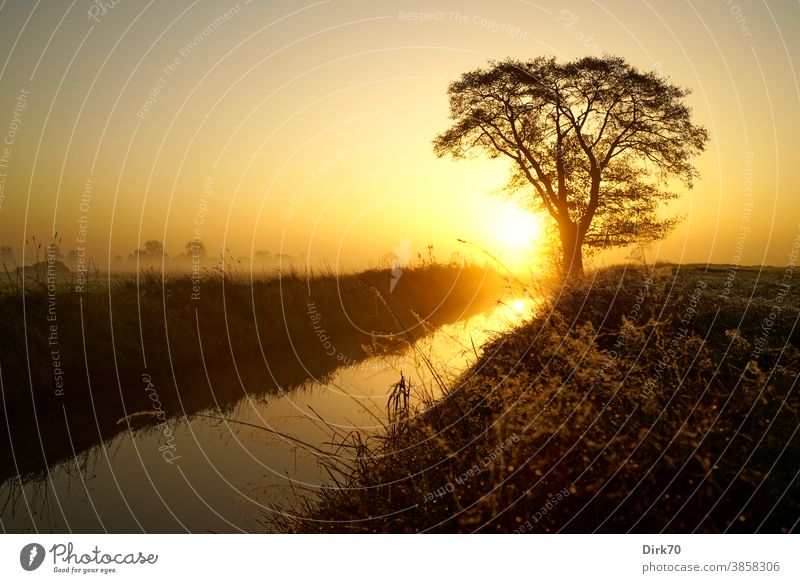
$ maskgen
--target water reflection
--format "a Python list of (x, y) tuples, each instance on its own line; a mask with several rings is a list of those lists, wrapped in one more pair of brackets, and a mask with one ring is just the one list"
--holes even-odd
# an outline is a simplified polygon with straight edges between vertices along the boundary
[[(188, 418), (170, 421), (174, 462), (165, 464), (163, 427), (148, 425), (119, 435), (45, 471), (44, 475), (27, 481), (7, 480), (0, 491), (0, 518), (5, 531), (104, 532), (236, 532), (262, 529), (258, 516), (312, 494), (329, 479), (319, 463), (320, 456), (349, 456), (332, 445), (348, 432), (378, 433), (387, 417), (387, 388), (403, 374), (412, 381), (411, 404), (438, 396), (440, 383), (450, 384), (477, 356), (481, 345), (493, 335), (508, 329), (530, 315), (535, 306), (531, 300), (520, 298), (503, 301), (491, 311), (440, 328), (398, 354), (379, 354), (381, 347), (373, 347), (374, 355), (358, 363), (340, 367), (322, 380), (308, 380), (295, 389), (275, 392), (251, 390), (231, 407), (206, 409)], [(243, 383), (254, 382), (252, 376), (241, 370)]]

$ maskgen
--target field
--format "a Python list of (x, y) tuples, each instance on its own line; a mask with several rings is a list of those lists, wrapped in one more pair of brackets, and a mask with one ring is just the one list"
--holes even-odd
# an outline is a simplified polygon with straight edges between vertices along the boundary
[(652, 268), (610, 268), (588, 275), (583, 283), (552, 290), (541, 310), (527, 322), (483, 347), (480, 359), (441, 399), (417, 410), (399, 407), (382, 433), (348, 438), (341, 446), (352, 451), (352, 462), (330, 467), (334, 480), (315, 501), (298, 501), (299, 512), (276, 523), (289, 532), (607, 532), (746, 532), (797, 532), (800, 515), (800, 458), (798, 376), (800, 369), (800, 299), (791, 269), (659, 265)]
[[(4, 322), (0, 342), (0, 387), (3, 393), (0, 426), (0, 483), (17, 476), (26, 479), (41, 477), (49, 466), (72, 459), (123, 432), (164, 423), (202, 412), (226, 413), (238, 400), (293, 389), (312, 379), (322, 380), (338, 367), (362, 361), (373, 354), (400, 350), (433, 328), (492, 307), (505, 282), (492, 270), (474, 266), (430, 265), (405, 270), (399, 277), (388, 270), (374, 270), (355, 275), (318, 274), (308, 277), (295, 273), (253, 279), (243, 274), (205, 273), (199, 281), (186, 275), (163, 276), (156, 272), (105, 279), (93, 278), (82, 293), (75, 292), (74, 281), (67, 276), (39, 277), (23, 282), (14, 280), (0, 297), (0, 321)], [(393, 277), (397, 285), (389, 292)]]

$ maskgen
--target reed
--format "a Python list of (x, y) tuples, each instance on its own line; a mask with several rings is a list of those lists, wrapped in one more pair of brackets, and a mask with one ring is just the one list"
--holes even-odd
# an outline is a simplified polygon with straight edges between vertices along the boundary
[[(611, 268), (588, 274), (584, 281), (552, 289), (547, 308), (531, 321), (483, 346), (479, 360), (433, 406), (410, 412), (401, 432), (387, 425), (381, 433), (360, 438), (357, 462), (340, 469), (337, 481), (273, 525), (290, 532), (791, 532), (800, 520), (800, 485), (796, 480), (800, 459), (800, 397), (796, 388), (800, 363), (800, 296), (787, 292), (786, 279), (792, 272), (778, 268), (658, 265), (638, 268)], [(403, 379), (391, 389), (395, 405), (405, 403)]]
[[(25, 281), (20, 289), (9, 288), (0, 297), (0, 373), (4, 387), (0, 423), (0, 481), (14, 475), (40, 472), (48, 465), (71, 456), (71, 444), (80, 452), (127, 430), (158, 422), (153, 415), (135, 415), (153, 408), (141, 379), (146, 374), (157, 390), (159, 401), (168, 418), (190, 416), (200, 412), (223, 416), (242, 396), (301, 387), (309, 378), (324, 379), (340, 366), (356, 363), (372, 355), (364, 347), (379, 344), (382, 351), (400, 350), (435, 326), (490, 308), (502, 291), (503, 281), (493, 270), (475, 266), (428, 265), (406, 271), (390, 295), (390, 270), (375, 270), (337, 277), (329, 269), (306, 274), (293, 270), (271, 275), (248, 274), (237, 261), (227, 260), (216, 269), (204, 271), (198, 284), (188, 275), (147, 269), (126, 276), (111, 274), (94, 280), (85, 293), (77, 293), (70, 281), (60, 281), (53, 297), (39, 281)], [(48, 427), (43, 448), (39, 446), (36, 427)], [(53, 371), (57, 362), (64, 389), (60, 394)], [(375, 297), (378, 289), (386, 298)]]

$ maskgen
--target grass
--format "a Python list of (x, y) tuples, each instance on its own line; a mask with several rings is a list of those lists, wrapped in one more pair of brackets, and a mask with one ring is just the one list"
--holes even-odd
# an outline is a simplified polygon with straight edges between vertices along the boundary
[(353, 462), (329, 468), (334, 480), (313, 500), (300, 502), (291, 514), (264, 519), (287, 532), (709, 532), (797, 532), (800, 515), (800, 458), (798, 376), (800, 369), (800, 301), (790, 270), (662, 265), (652, 268), (609, 268), (590, 275), (583, 283), (555, 290), (548, 306), (524, 325), (484, 346), (479, 360), (435, 403), (398, 415), (411, 379), (403, 379), (392, 388), (393, 419), (379, 435), (348, 437)]
[(167, 419), (213, 410), (219, 414), (230, 409), (240, 398), (295, 388), (311, 378), (323, 379), (341, 365), (357, 363), (378, 351), (397, 351), (430, 330), (429, 326), (448, 323), (490, 307), (502, 292), (503, 280), (492, 269), (436, 264), (405, 270), (390, 295), (391, 270), (373, 270), (355, 275), (314, 274), (308, 278), (294, 271), (277, 276), (253, 278), (235, 269), (205, 271), (198, 283), (185, 275), (145, 271), (136, 276), (91, 276), (84, 293), (76, 293), (72, 276), (48, 282), (45, 278), (17, 279), (0, 296), (0, 385), (3, 409), (0, 421), (0, 482), (14, 476), (36, 476), (45, 468), (110, 439), (123, 430), (158, 423), (153, 407), (156, 400)]

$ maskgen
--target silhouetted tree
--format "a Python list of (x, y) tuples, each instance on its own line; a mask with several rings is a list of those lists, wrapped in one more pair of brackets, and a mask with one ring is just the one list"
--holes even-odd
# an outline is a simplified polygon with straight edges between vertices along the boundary
[(185, 255), (190, 258), (195, 257), (201, 258), (205, 258), (207, 254), (206, 246), (202, 240), (198, 239), (192, 239), (185, 244)]
[(131, 261), (150, 266), (154, 265), (169, 257), (165, 252), (163, 244), (157, 240), (149, 240), (144, 243), (142, 248), (136, 250), (127, 257)]
[(703, 150), (708, 139), (707, 130), (692, 123), (690, 110), (683, 101), (690, 91), (676, 86), (655, 72), (640, 72), (620, 57), (584, 58), (561, 64), (553, 58), (539, 58), (529, 61), (508, 60), (466, 73), (448, 88), (452, 126), (433, 141), (436, 155), (460, 158), (480, 151), (494, 158), (504, 156), (513, 161), (511, 188), (532, 187), (532, 200), (555, 220), (561, 240), (565, 276), (583, 273), (582, 246), (616, 246), (661, 238), (678, 223), (676, 218), (659, 219), (658, 213), (661, 203), (678, 197), (667, 182), (674, 177), (690, 188), (697, 174), (691, 159)]
[(160, 241), (156, 240), (149, 240), (144, 243), (143, 251), (155, 258), (164, 255), (164, 249), (163, 245)]

